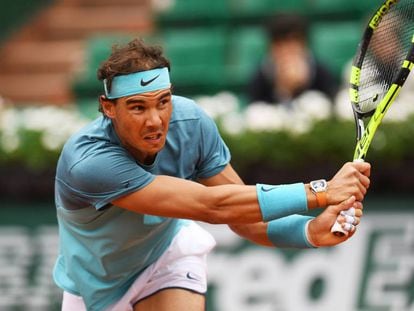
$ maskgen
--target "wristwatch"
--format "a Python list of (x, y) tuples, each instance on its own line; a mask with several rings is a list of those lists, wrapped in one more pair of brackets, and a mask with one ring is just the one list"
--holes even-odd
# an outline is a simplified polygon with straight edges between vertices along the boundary
[(325, 207), (327, 204), (326, 190), (328, 185), (326, 180), (324, 179), (318, 179), (320, 180), (315, 180), (310, 182), (310, 187), (312, 192), (315, 194), (318, 206), (319, 207)]

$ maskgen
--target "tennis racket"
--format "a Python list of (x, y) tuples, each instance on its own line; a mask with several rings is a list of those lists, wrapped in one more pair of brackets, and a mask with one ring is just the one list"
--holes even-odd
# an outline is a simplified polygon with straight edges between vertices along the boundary
[[(385, 114), (398, 95), (414, 65), (414, 46), (413, 42), (414, 28), (414, 0), (387, 0), (377, 10), (370, 19), (359, 44), (352, 64), (349, 93), (356, 126), (356, 145), (353, 161), (364, 161), (366, 155), (375, 133)], [(341, 236), (347, 234), (337, 220), (331, 231), (336, 235)], [(342, 211), (342, 215), (352, 215), (352, 211)]]

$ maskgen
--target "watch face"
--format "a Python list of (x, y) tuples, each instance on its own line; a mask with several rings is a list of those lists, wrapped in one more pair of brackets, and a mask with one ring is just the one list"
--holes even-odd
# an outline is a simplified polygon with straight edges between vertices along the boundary
[(321, 179), (321, 180), (312, 181), (310, 184), (311, 188), (316, 192), (326, 191), (327, 184), (326, 180)]

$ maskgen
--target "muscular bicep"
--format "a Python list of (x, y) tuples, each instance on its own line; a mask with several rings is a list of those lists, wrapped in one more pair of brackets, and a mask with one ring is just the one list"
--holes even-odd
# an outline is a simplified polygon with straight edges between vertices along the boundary
[(204, 186), (193, 182), (182, 179), (165, 176), (157, 176), (154, 180), (145, 187), (137, 191), (117, 199), (111, 202), (117, 206), (131, 210), (139, 213), (167, 217), (195, 219), (203, 220), (203, 216), (207, 217), (209, 202)]
[(190, 219), (202, 221), (210, 223), (221, 223), (225, 224), (236, 223), (250, 223), (259, 221), (262, 217), (257, 201), (257, 196), (254, 186), (235, 185), (225, 185), (210, 187), (194, 182), (169, 176), (156, 176), (154, 180), (143, 188), (114, 200), (112, 203), (117, 206), (139, 213), (166, 217)]

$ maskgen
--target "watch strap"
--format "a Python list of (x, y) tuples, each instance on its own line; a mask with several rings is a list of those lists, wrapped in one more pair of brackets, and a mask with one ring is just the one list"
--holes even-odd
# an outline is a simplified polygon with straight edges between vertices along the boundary
[(327, 206), (327, 198), (326, 191), (321, 191), (323, 192), (314, 192), (314, 193), (316, 197), (318, 207), (323, 207)]

